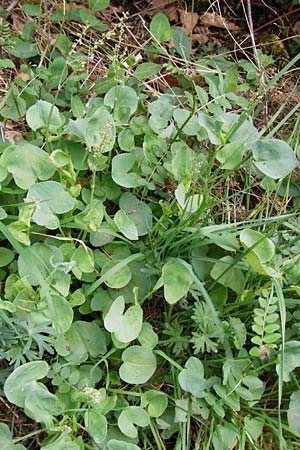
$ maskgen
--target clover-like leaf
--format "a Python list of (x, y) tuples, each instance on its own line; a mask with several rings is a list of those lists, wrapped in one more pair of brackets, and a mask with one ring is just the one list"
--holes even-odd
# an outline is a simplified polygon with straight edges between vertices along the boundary
[(143, 312), (142, 308), (138, 305), (131, 306), (127, 310), (124, 315), (124, 310), (125, 306), (124, 297), (121, 296), (115, 299), (105, 317), (104, 321), (104, 325), (106, 329), (110, 332), (114, 332), (116, 337), (120, 342), (124, 343), (128, 343), (137, 338), (141, 331), (143, 322)]
[(228, 287), (234, 291), (238, 293), (242, 291), (244, 284), (245, 279), (243, 274), (241, 270), (235, 267), (235, 263), (234, 259), (230, 256), (226, 256), (219, 259), (214, 265), (210, 273), (211, 277), (219, 283), (226, 287)]
[(155, 418), (159, 417), (163, 414), (166, 409), (168, 405), (168, 396), (163, 392), (156, 390), (149, 390), (142, 395), (141, 402), (141, 406), (143, 407), (147, 406), (150, 417), (155, 417)]
[(130, 384), (142, 384), (148, 381), (154, 373), (156, 369), (157, 365), (156, 358), (152, 350), (146, 347), (140, 346), (132, 346), (126, 349), (125, 349), (122, 355), (122, 359), (123, 363), (119, 370), (119, 374), (122, 380)]
[(60, 114), (58, 109), (55, 105), (43, 100), (38, 100), (35, 104), (28, 109), (26, 115), (26, 120), (30, 128), (35, 131), (39, 129), (47, 129), (51, 132), (55, 132), (60, 127), (63, 125), (64, 121), (63, 117)]
[(215, 376), (208, 379), (204, 379), (204, 370), (202, 362), (198, 358), (194, 357), (190, 357), (186, 363), (184, 369), (179, 373), (178, 380), (181, 388), (187, 392), (191, 393), (194, 397), (199, 398), (203, 398), (207, 390), (216, 383), (217, 380)]
[(124, 210), (118, 210), (114, 217), (114, 221), (119, 229), (124, 235), (126, 237), (131, 240), (138, 240), (138, 232), (136, 227), (134, 223)]
[(137, 445), (125, 442), (123, 440), (121, 440), (112, 439), (108, 441), (103, 450), (142, 450)]
[(6, 166), (8, 172), (12, 174), (16, 184), (21, 188), (26, 190), (34, 183), (38, 180), (47, 180), (53, 175), (56, 170), (47, 153), (39, 148), (25, 141), (23, 141), (16, 145), (11, 146), (6, 149), (0, 162)]
[(255, 166), (264, 174), (274, 179), (283, 178), (292, 172), (297, 167), (297, 159), (291, 147), (284, 141), (277, 139), (264, 139), (266, 140), (258, 141), (252, 144), (254, 161)]
[[(97, 148), (97, 152), (104, 153), (110, 151), (113, 147), (115, 142), (116, 134), (114, 122), (112, 115), (110, 114), (104, 106), (101, 106), (88, 118), (84, 132), (84, 137), (85, 141), (89, 147), (93, 147)], [(83, 118), (78, 120), (84, 120)]]
[(187, 267), (183, 265), (180, 261), (173, 260), (169, 260), (163, 267), (162, 272), (162, 279), (164, 287), (164, 296), (166, 300), (169, 304), (174, 304), (182, 298), (187, 294), (193, 282), (193, 279), (191, 274)]
[(112, 275), (106, 276), (107, 272), (109, 274), (111, 270), (121, 262), (121, 260), (116, 259), (106, 262), (102, 269), (102, 275), (104, 278), (104, 283), (108, 286), (115, 289), (119, 289), (126, 286), (130, 281), (132, 277), (132, 274), (130, 269), (127, 265), (123, 267), (118, 270)]
[(25, 407), (25, 400), (29, 392), (36, 387), (37, 380), (44, 378), (47, 374), (49, 370), (48, 364), (44, 361), (33, 361), (22, 365), (18, 367), (10, 374), (6, 380), (4, 387), (4, 392), (7, 399), (12, 403), (20, 407)]
[(118, 424), (119, 428), (122, 432), (122, 433), (131, 438), (136, 438), (138, 435), (137, 428), (133, 425), (137, 425), (141, 427), (145, 427), (149, 425), (150, 421), (150, 418), (146, 411), (140, 407), (136, 406), (129, 406), (124, 408), (118, 418)]
[(86, 412), (84, 416), (85, 426), (86, 427), (88, 432), (93, 439), (96, 443), (96, 444), (100, 444), (106, 437), (107, 433), (107, 421), (104, 415), (100, 414), (97, 410), (92, 409), (87, 411)]
[(32, 220), (38, 225), (42, 225), (49, 229), (56, 229), (59, 225), (59, 220), (56, 214), (62, 214), (72, 210), (75, 204), (75, 200), (64, 189), (60, 183), (53, 181), (48, 181), (44, 182), (36, 183), (30, 186), (26, 198), (26, 202), (33, 202), (35, 206), (35, 210), (32, 216)]
[(126, 123), (129, 119), (132, 114), (136, 111), (138, 104), (138, 98), (136, 93), (134, 89), (128, 86), (120, 86), (120, 85), (111, 88), (107, 93), (104, 98), (104, 104), (108, 106), (113, 110), (114, 118), (120, 123)]
[(114, 182), (121, 186), (128, 188), (132, 188), (145, 185), (146, 181), (131, 169), (135, 168), (134, 167), (136, 160), (135, 156), (132, 154), (125, 153), (127, 154), (120, 154), (113, 157), (112, 164), (112, 178)]

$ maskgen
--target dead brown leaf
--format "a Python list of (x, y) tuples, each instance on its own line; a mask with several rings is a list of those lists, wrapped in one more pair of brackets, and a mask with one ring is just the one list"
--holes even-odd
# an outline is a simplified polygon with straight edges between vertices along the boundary
[(198, 44), (203, 45), (207, 43), (209, 38), (208, 39), (208, 34), (204, 33), (194, 33), (196, 34), (192, 34), (192, 41), (195, 42), (200, 43)]
[(179, 19), (178, 8), (175, 4), (175, 0), (152, 0), (152, 2), (151, 15), (160, 12), (162, 12), (168, 17), (170, 21), (175, 21), (176, 23)]
[(201, 23), (206, 26), (213, 26), (218, 28), (227, 29), (231, 31), (239, 31), (240, 27), (233, 23), (218, 15), (214, 13), (206, 13), (199, 17), (201, 18), (200, 19)]
[(185, 30), (187, 34), (190, 34), (194, 29), (197, 24), (199, 17), (199, 15), (195, 12), (190, 12), (183, 10), (179, 10), (180, 19), (182, 24), (183, 29)]
[(15, 79), (25, 81), (25, 82), (29, 81), (30, 77), (28, 73), (25, 73), (20, 71), (19, 73), (18, 71), (15, 77)]

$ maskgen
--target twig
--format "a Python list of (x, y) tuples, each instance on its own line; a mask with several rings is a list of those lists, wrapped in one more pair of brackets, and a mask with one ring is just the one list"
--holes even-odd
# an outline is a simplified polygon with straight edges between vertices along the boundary
[(6, 11), (12, 11), (17, 5), (19, 1), (20, 0), (13, 0), (10, 5), (6, 8)]

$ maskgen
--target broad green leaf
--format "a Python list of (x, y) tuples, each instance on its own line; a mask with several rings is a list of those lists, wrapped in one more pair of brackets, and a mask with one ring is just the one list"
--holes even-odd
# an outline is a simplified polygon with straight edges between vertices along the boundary
[(121, 149), (127, 152), (130, 152), (134, 150), (135, 146), (135, 135), (132, 129), (130, 128), (125, 128), (119, 133), (118, 138), (118, 143)]
[(287, 413), (289, 426), (293, 432), (299, 435), (300, 435), (300, 390), (293, 392), (290, 398), (289, 408)]
[(210, 274), (213, 279), (224, 286), (229, 288), (238, 293), (242, 291), (244, 286), (244, 280), (245, 282), (244, 276), (241, 270), (235, 267), (234, 259), (230, 256), (226, 256), (219, 259), (219, 261), (215, 263), (212, 269)]
[(47, 129), (51, 132), (55, 132), (64, 124), (64, 120), (60, 114), (58, 108), (54, 105), (46, 101), (42, 100), (38, 100), (35, 104), (28, 109), (26, 115), (26, 120), (30, 128), (35, 131), (39, 129)]
[(59, 225), (59, 220), (56, 214), (62, 214), (72, 210), (75, 204), (75, 200), (66, 192), (60, 183), (53, 181), (45, 181), (47, 182), (42, 182), (31, 185), (28, 191), (25, 201), (34, 203), (35, 209), (32, 219), (36, 224), (44, 226), (49, 229), (56, 229)]
[[(76, 264), (79, 270), (84, 273), (89, 273), (94, 272), (94, 255), (92, 250), (86, 246), (80, 245), (75, 251), (72, 255), (71, 259), (76, 262)], [(74, 271), (75, 267), (73, 270)]]
[(187, 146), (184, 142), (176, 142), (171, 145), (172, 157), (172, 172), (174, 176), (175, 180), (176, 180), (180, 183), (184, 183), (190, 179), (193, 163), (193, 153), (191, 148)]
[(130, 153), (131, 154), (120, 154), (113, 157), (112, 164), (112, 178), (114, 182), (123, 187), (129, 188), (133, 188), (145, 185), (146, 181), (133, 171), (131, 171), (134, 167), (136, 160), (134, 155)]
[(57, 353), (62, 356), (70, 363), (75, 364), (79, 364), (86, 361), (89, 355), (94, 358), (105, 353), (106, 351), (105, 337), (100, 327), (95, 322), (75, 321), (72, 324), (70, 329), (65, 333), (58, 336), (55, 345)]
[(118, 289), (122, 288), (128, 284), (130, 282), (132, 275), (131, 271), (128, 265), (123, 267), (118, 270), (112, 275), (106, 276), (107, 273), (121, 262), (121, 260), (115, 259), (110, 261), (109, 261), (103, 266), (102, 271), (102, 276), (104, 280), (104, 283), (111, 288)]
[(50, 443), (45, 445), (42, 444), (41, 449), (42, 450), (80, 450), (83, 448), (76, 443), (72, 441), (71, 442), (71, 437), (69, 435), (68, 430), (65, 431), (61, 432), (61, 433), (57, 439)]
[(198, 116), (198, 122), (200, 126), (200, 127), (204, 128), (207, 134), (209, 140), (212, 144), (216, 145), (220, 145), (221, 143), (220, 139), (218, 135), (222, 127), (222, 122), (221, 122), (217, 120), (213, 117), (211, 117), (204, 113), (199, 113)]
[(127, 383), (132, 384), (142, 384), (147, 382), (151, 378), (155, 371), (157, 366), (156, 358), (152, 350), (146, 347), (140, 346), (132, 346), (123, 351), (122, 357), (123, 362), (119, 370), (119, 374), (122, 380)]
[(190, 59), (191, 47), (191, 41), (186, 32), (181, 28), (175, 27), (175, 32), (173, 38), (174, 45), (177, 52), (186, 62)]
[(262, 433), (264, 425), (264, 422), (262, 418), (250, 417), (252, 416), (246, 416), (244, 420), (244, 424), (246, 433), (248, 433), (254, 441), (258, 441), (257, 440)]
[(114, 301), (105, 317), (104, 321), (104, 325), (106, 329), (110, 332), (114, 332), (117, 339), (122, 343), (127, 343), (132, 341), (137, 338), (141, 331), (143, 322), (143, 312), (142, 308), (138, 305), (131, 306), (127, 310), (124, 315), (125, 302), (124, 304), (124, 298), (121, 296)]
[(124, 235), (126, 237), (131, 240), (138, 240), (138, 232), (136, 227), (134, 223), (129, 217), (124, 210), (118, 210), (113, 219), (116, 224), (118, 228)]
[(105, 9), (109, 6), (110, 2), (110, 0), (89, 0), (89, 8), (94, 11), (101, 11)]
[(198, 133), (200, 129), (200, 126), (198, 122), (197, 117), (196, 115), (191, 113), (189, 110), (180, 108), (176, 108), (174, 111), (173, 116), (178, 126), (182, 131), (184, 133), (190, 136), (197, 136)]
[(174, 304), (182, 298), (187, 294), (192, 284), (193, 280), (192, 276), (190, 272), (181, 262), (174, 260), (170, 260), (163, 266), (162, 273), (162, 280), (164, 288), (164, 296), (166, 300), (169, 304)]
[(85, 426), (88, 432), (93, 439), (96, 443), (96, 444), (100, 444), (106, 437), (107, 433), (107, 421), (104, 415), (100, 414), (97, 410), (89, 409), (91, 410), (86, 411), (84, 417)]
[(158, 335), (155, 333), (151, 324), (147, 322), (144, 322), (142, 326), (141, 332), (137, 338), (139, 342), (142, 346), (148, 347), (151, 349), (155, 348), (158, 343)]
[(136, 424), (140, 427), (147, 427), (150, 423), (150, 418), (146, 411), (140, 407), (136, 406), (129, 406), (123, 409), (118, 419), (118, 426), (122, 433), (131, 438), (135, 438), (138, 436), (138, 432), (135, 426)]
[(231, 450), (233, 447), (237, 437), (237, 433), (234, 428), (231, 424), (227, 424), (224, 426), (220, 424), (218, 424), (215, 429), (212, 440), (214, 450)]
[(118, 440), (112, 439), (109, 441), (108, 441), (103, 450), (142, 450), (137, 445), (133, 444)]
[(276, 366), (276, 371), (279, 377), (281, 373), (281, 363), (283, 366), (283, 382), (290, 382), (290, 375), (294, 370), (295, 368), (300, 367), (300, 341), (289, 341), (285, 343), (284, 352), (284, 358), (282, 362), (281, 358), (281, 354), (282, 353), (278, 352), (279, 362)]
[(238, 168), (242, 161), (245, 148), (243, 143), (238, 142), (232, 142), (224, 146), (218, 151), (216, 155), (216, 159), (221, 163), (221, 169), (229, 170), (233, 170)]
[(7, 425), (3, 423), (0, 423), (0, 446), (1, 450), (26, 450), (26, 449), (23, 445), (19, 444), (14, 444), (11, 433)]
[(144, 409), (146, 406), (150, 417), (155, 417), (155, 418), (159, 417), (163, 414), (166, 409), (168, 405), (168, 396), (163, 392), (156, 390), (149, 390), (142, 395), (141, 401), (141, 405)]
[(56, 169), (51, 162), (47, 153), (39, 148), (25, 141), (23, 141), (18, 144), (8, 147), (5, 151), (0, 161), (7, 168), (8, 172), (12, 174), (17, 186), (26, 190), (34, 183), (38, 180), (47, 180), (54, 174)]
[(136, 93), (134, 89), (130, 87), (126, 86), (115, 86), (110, 89), (107, 93), (104, 98), (104, 104), (110, 107), (113, 111), (114, 117), (118, 123), (125, 123), (129, 120), (131, 115), (136, 111), (138, 104), (138, 98)]
[(131, 220), (135, 225), (139, 236), (143, 236), (149, 233), (152, 227), (152, 212), (150, 207), (146, 203), (141, 201), (135, 196), (131, 192), (126, 192), (120, 197), (119, 204), (120, 208), (126, 212), (129, 216)]
[(190, 357), (187, 361), (183, 370), (179, 373), (178, 378), (179, 383), (182, 389), (190, 393), (197, 398), (203, 398), (206, 391), (213, 385), (217, 382), (216, 377), (212, 377), (206, 380), (204, 377), (204, 370), (202, 362), (198, 358), (194, 357)]
[(5, 382), (4, 387), (4, 392), (7, 399), (12, 403), (20, 407), (25, 407), (25, 401), (28, 394), (32, 390), (38, 385), (37, 380), (42, 379), (46, 376), (49, 370), (48, 364), (44, 361), (31, 361), (16, 368), (8, 377)]
[(161, 69), (161, 65), (150, 62), (146, 62), (138, 65), (134, 72), (134, 76), (139, 80), (143, 80), (151, 77), (157, 74)]
[(14, 258), (14, 253), (9, 249), (4, 247), (0, 247), (0, 267), (4, 267), (11, 263)]
[(252, 248), (250, 252), (246, 255), (246, 259), (248, 263), (255, 271), (264, 275), (276, 276), (276, 272), (272, 268), (267, 266), (267, 265), (272, 259), (275, 253), (275, 246), (272, 240), (268, 238), (262, 233), (255, 230), (248, 229), (244, 229), (240, 234), (240, 240), (243, 246), (247, 250)]
[(150, 30), (153, 35), (160, 43), (168, 41), (173, 37), (174, 33), (175, 32), (171, 29), (169, 21), (166, 15), (162, 13), (157, 13), (153, 18), (150, 24)]
[(48, 391), (44, 384), (40, 383), (37, 383), (28, 390), (28, 394), (25, 399), (25, 412), (31, 417), (38, 422), (44, 423), (50, 429), (53, 425), (53, 416), (61, 414), (63, 410), (62, 404), (61, 404), (56, 396)]
[(61, 334), (65, 332), (70, 328), (73, 321), (73, 310), (71, 306), (67, 300), (63, 297), (58, 295), (53, 295), (52, 297), (53, 309), (55, 313), (52, 318), (53, 327), (57, 334)]
[[(92, 155), (98, 156), (102, 153), (111, 151), (114, 145), (116, 137), (116, 132), (113, 117), (107, 110), (104, 106), (100, 106), (87, 120), (87, 124), (83, 133), (86, 144), (91, 148), (96, 148)], [(85, 120), (83, 119), (76, 119), (79, 120)]]
[(28, 42), (17, 39), (16, 44), (10, 49), (10, 53), (15, 56), (15, 57), (24, 59), (31, 58), (40, 54), (37, 43), (33, 42)]
[(260, 141), (258, 141), (252, 144), (254, 161), (255, 166), (264, 174), (274, 179), (283, 178), (292, 172), (297, 167), (297, 159), (291, 147), (284, 141), (277, 139), (267, 139)]

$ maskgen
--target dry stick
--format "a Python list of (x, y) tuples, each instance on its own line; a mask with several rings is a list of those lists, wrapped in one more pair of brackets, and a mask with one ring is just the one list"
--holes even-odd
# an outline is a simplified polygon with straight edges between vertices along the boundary
[(19, 1), (20, 0), (14, 0), (6, 9), (6, 11), (12, 11), (17, 5)]

